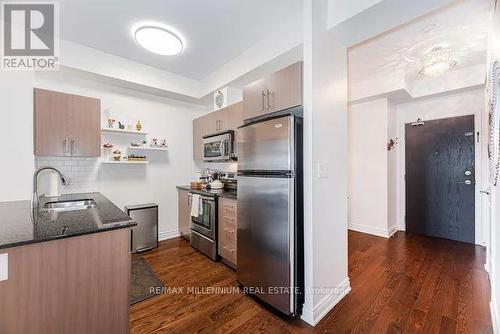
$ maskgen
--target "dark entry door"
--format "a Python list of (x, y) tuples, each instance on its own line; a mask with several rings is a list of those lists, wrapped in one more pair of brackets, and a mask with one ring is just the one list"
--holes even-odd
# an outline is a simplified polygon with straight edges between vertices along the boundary
[(426, 121), (423, 125), (406, 124), (406, 228), (408, 232), (472, 243), (475, 239), (475, 177), (474, 116), (464, 116), (430, 121)]

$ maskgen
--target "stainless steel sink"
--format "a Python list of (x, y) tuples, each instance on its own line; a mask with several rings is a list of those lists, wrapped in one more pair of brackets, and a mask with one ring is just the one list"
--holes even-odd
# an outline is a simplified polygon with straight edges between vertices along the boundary
[(92, 199), (82, 199), (78, 200), (62, 201), (49, 202), (45, 203), (41, 209), (42, 212), (60, 212), (73, 211), (89, 209), (97, 207), (96, 202)]

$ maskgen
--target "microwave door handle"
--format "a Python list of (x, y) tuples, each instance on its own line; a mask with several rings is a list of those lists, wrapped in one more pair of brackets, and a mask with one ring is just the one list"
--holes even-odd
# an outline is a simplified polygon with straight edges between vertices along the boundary
[(221, 157), (224, 157), (226, 153), (226, 151), (225, 153), (226, 149), (225, 145), (226, 141), (224, 139), (223, 141), (222, 139), (220, 148), (221, 152)]

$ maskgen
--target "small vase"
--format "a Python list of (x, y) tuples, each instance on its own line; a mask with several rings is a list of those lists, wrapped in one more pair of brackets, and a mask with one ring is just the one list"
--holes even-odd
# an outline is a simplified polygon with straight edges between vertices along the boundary
[(137, 131), (141, 131), (142, 127), (142, 125), (139, 120), (136, 125), (136, 127)]

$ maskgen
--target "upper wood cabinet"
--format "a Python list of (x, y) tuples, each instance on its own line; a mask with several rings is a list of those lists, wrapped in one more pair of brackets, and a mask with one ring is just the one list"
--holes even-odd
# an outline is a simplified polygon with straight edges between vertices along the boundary
[(302, 62), (298, 62), (255, 82), (247, 86), (243, 90), (243, 118), (247, 119), (256, 117), (297, 106), (302, 105), (303, 101), (303, 97)]
[(193, 160), (203, 160), (203, 136), (230, 130), (234, 130), (236, 135), (236, 129), (243, 124), (243, 106), (242, 102), (239, 102), (214, 112), (208, 114), (194, 120), (193, 121)]
[(89, 157), (97, 157), (101, 155), (101, 151), (100, 100), (98, 99), (63, 93), (41, 89), (34, 89), (34, 154), (37, 156), (66, 156)]

